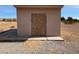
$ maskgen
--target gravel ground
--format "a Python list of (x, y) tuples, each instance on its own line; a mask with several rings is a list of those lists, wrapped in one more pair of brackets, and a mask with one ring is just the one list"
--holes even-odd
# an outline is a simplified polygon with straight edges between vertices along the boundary
[[(62, 42), (58, 41), (60, 42), (54, 41), (26, 41), (24, 42), (1, 42), (0, 45), (0, 53), (15, 53), (13, 54), (18, 53), (40, 53), (38, 54), (42, 53), (40, 54), (46, 53), (44, 54), (51, 53), (64, 53), (65, 48), (63, 44), (64, 44), (63, 40)], [(60, 45), (61, 45), (61, 46), (60, 47)]]
[(79, 53), (79, 24), (67, 25), (61, 24), (61, 37), (65, 38), (64, 39), (64, 41), (30, 41), (18, 42), (14, 41), (16, 42), (0, 42), (0, 53), (2, 53), (6, 54), (4, 53), (9, 54), (7, 53), (12, 54), (25, 54), (23, 53), (27, 54), (25, 53), (30, 54), (30, 53), (33, 54), (74, 54)]

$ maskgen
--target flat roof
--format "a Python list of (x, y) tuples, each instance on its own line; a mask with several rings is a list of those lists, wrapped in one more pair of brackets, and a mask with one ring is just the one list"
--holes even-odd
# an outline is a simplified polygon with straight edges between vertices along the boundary
[(17, 8), (62, 8), (64, 6), (62, 5), (13, 5)]

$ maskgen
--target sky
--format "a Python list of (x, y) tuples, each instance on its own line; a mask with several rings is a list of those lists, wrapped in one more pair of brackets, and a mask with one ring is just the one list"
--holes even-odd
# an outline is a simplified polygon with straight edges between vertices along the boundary
[(16, 8), (14, 6), (10, 5), (0, 5), (0, 18), (16, 18)]
[[(79, 19), (79, 5), (64, 5), (64, 6), (61, 11), (61, 17), (66, 17), (64, 18), (71, 17), (72, 17), (76, 19)], [(10, 5), (0, 5), (0, 18), (16, 18), (16, 8), (14, 6)]]
[(79, 19), (79, 5), (66, 5), (62, 8), (61, 13), (62, 18), (64, 15), (65, 18), (70, 17), (77, 19)]

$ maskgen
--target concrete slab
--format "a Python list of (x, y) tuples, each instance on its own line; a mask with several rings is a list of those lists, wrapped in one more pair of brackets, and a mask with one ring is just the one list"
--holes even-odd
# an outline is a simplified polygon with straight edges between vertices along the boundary
[(47, 40), (65, 40), (63, 38), (59, 37), (47, 37)]
[(33, 38), (28, 38), (28, 40), (47, 40), (47, 37), (35, 37)]
[(28, 40), (65, 40), (63, 38), (59, 37), (37, 37), (33, 38), (28, 38)]

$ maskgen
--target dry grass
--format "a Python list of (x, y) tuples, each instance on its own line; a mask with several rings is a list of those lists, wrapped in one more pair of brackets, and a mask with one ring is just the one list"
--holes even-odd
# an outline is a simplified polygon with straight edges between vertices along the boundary
[(16, 27), (17, 23), (15, 22), (4, 22), (0, 21), (0, 32), (8, 30), (12, 28), (17, 28), (17, 25)]
[(16, 27), (17, 23), (15, 22), (0, 22), (0, 29), (12, 28), (10, 27), (14, 26), (16, 29), (17, 25)]
[(68, 25), (62, 24), (61, 27), (61, 36), (66, 40), (70, 40), (70, 41), (74, 40), (79, 39), (79, 22), (78, 24)]

